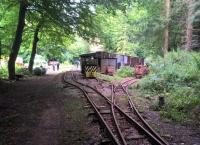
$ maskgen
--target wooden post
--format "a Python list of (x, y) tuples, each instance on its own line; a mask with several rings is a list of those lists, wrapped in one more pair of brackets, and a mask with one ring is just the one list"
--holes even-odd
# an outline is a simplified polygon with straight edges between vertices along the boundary
[(159, 102), (158, 103), (159, 107), (163, 107), (165, 105), (165, 101), (164, 96), (159, 96)]

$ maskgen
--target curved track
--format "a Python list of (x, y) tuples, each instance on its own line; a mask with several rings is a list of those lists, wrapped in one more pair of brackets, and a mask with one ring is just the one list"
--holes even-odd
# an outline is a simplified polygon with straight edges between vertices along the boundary
[[(80, 89), (91, 105), (96, 114), (100, 121), (102, 126), (107, 130), (107, 133), (111, 140), (112, 140), (112, 144), (121, 145), (133, 145), (131, 144), (138, 145), (167, 145), (167, 143), (163, 140), (157, 134), (150, 130), (149, 129), (148, 127), (143, 127), (145, 126), (140, 124), (142, 123), (137, 121), (136, 120), (125, 112), (117, 105), (115, 103), (114, 86), (112, 85), (110, 86), (111, 90), (111, 99), (110, 99), (97, 90), (97, 87), (92, 87), (86, 83), (80, 82), (77, 78), (73, 73), (69, 74), (69, 71), (67, 75), (67, 72), (64, 77), (64, 82), (74, 86)], [(128, 93), (125, 89), (122, 84), (123, 89)], [(136, 109), (134, 106), (131, 107)], [(67, 76), (71, 76), (72, 77), (67, 77)], [(140, 118), (138, 119), (137, 120), (140, 120)]]
[[(138, 117), (141, 122), (141, 125), (145, 127), (150, 132), (161, 142), (166, 145), (168, 145), (168, 144), (162, 137), (157, 134), (159, 133), (156, 133), (150, 125), (146, 122), (138, 111), (132, 100), (130, 95), (128, 91), (128, 87), (129, 85), (127, 84), (130, 84), (130, 80), (127, 81), (120, 84), (120, 85), (123, 91), (126, 95), (128, 99), (129, 107), (130, 107), (132, 112)], [(131, 84), (135, 83), (134, 79), (131, 79), (134, 81), (131, 81)]]

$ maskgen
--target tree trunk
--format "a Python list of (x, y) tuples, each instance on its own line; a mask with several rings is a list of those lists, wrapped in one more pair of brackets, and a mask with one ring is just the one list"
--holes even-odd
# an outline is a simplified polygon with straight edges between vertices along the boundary
[(0, 40), (0, 66), (1, 64), (1, 58), (2, 52), (2, 48), (1, 37)]
[(29, 67), (28, 68), (30, 73), (32, 73), (34, 62), (35, 56), (36, 54), (37, 44), (39, 40), (38, 35), (39, 32), (41, 27), (42, 26), (41, 21), (40, 21), (37, 26), (35, 30), (34, 35), (33, 43), (31, 55), (29, 62)]
[(193, 29), (193, 24), (191, 18), (194, 14), (193, 10), (190, 8), (191, 6), (194, 2), (194, 0), (187, 0), (188, 12), (187, 20), (186, 29), (186, 39), (185, 50), (190, 51), (188, 50), (192, 50), (192, 43)]
[(170, 0), (165, 0), (165, 15), (168, 20), (167, 21), (164, 32), (164, 41), (163, 52), (165, 56), (168, 52), (169, 48), (169, 23), (170, 11), (171, 5)]
[(11, 50), (9, 57), (8, 66), (9, 75), (9, 79), (11, 80), (15, 79), (15, 63), (20, 47), (22, 41), (22, 37), (25, 24), (25, 17), (27, 9), (27, 4), (26, 0), (21, 0), (20, 3), (19, 14), (18, 19), (18, 23), (16, 32), (15, 37)]

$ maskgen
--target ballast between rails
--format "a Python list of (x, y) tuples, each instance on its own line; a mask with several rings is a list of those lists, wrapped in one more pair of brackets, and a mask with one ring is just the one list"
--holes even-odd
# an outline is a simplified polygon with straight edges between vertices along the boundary
[(84, 95), (87, 99), (88, 101), (92, 106), (92, 107), (97, 115), (97, 116), (99, 119), (99, 120), (106, 129), (108, 132), (109, 137), (112, 139), (112, 143), (115, 145), (121, 145), (115, 137), (115, 135), (114, 135), (109, 127), (104, 120), (102, 116), (98, 110), (96, 106), (92, 101), (84, 89), (75, 84), (71, 83), (70, 82), (66, 80), (66, 72), (63, 78), (65, 83), (67, 83), (77, 88), (82, 91)]
[(114, 104), (115, 106), (114, 92), (113, 94), (114, 90), (114, 86), (112, 84), (112, 89), (111, 87), (112, 93), (111, 91), (112, 95), (111, 93), (112, 101), (111, 108), (113, 117), (117, 128), (118, 132), (123, 143), (123, 145), (127, 145), (127, 144), (123, 135), (122, 134), (121, 130), (119, 126), (114, 112), (114, 106), (115, 108)]

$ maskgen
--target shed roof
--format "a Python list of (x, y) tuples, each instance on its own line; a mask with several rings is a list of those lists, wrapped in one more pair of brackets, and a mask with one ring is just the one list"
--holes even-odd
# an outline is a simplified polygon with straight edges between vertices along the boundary
[(91, 57), (94, 56), (92, 57), (96, 56), (96, 53), (89, 53), (87, 54), (83, 54), (79, 56), (82, 57)]

